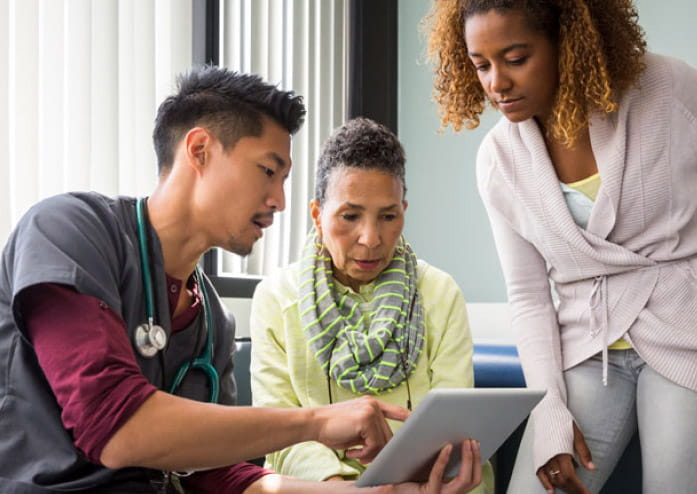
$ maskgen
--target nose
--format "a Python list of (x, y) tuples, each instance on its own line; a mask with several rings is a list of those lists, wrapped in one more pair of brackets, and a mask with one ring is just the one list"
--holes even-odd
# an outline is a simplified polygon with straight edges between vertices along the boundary
[(381, 234), (379, 226), (375, 223), (371, 221), (367, 221), (362, 224), (360, 229), (358, 242), (363, 245), (369, 248), (374, 248), (378, 247), (381, 243)]
[(490, 90), (494, 93), (500, 95), (505, 93), (511, 89), (512, 83), (511, 79), (503, 68), (497, 65), (492, 65), (490, 72), (490, 78), (489, 82)]
[(266, 203), (268, 207), (277, 212), (283, 211), (285, 208), (285, 191), (283, 186), (283, 182), (278, 184), (274, 185), (269, 194)]

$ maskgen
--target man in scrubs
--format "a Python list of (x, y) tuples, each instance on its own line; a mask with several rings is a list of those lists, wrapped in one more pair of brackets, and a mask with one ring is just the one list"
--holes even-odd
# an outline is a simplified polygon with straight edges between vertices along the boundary
[[(195, 268), (202, 254), (216, 246), (245, 256), (285, 205), (283, 185), (291, 170), (290, 139), (303, 122), (305, 110), (300, 98), (253, 77), (207, 66), (180, 77), (178, 92), (165, 100), (158, 111), (153, 135), (160, 179), (148, 198), (107, 197), (94, 192), (62, 194), (37, 203), (20, 221), (3, 251), (0, 275), (0, 492), (33, 493), (68, 491), (97, 493), (184, 492), (321, 492), (322, 486), (276, 475), (244, 461), (301, 441), (318, 441), (334, 449), (357, 447), (351, 454), (368, 462), (391, 436), (385, 418), (406, 419), (406, 411), (369, 398), (318, 408), (273, 409), (236, 407), (232, 363), (234, 327), (209, 280)], [(432, 475), (436, 489), (448, 454), (445, 450)], [(334, 490), (358, 490), (348, 483), (338, 483)], [(477, 458), (466, 464), (477, 475)]]

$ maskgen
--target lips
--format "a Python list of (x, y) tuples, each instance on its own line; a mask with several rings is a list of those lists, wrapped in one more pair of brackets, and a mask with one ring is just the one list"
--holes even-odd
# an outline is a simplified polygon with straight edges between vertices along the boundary
[(379, 267), (380, 263), (380, 259), (364, 259), (360, 260), (355, 258), (354, 261), (361, 269), (370, 271), (375, 269)]
[(273, 216), (271, 215), (262, 215), (258, 216), (255, 216), (252, 221), (254, 224), (263, 229), (266, 228), (270, 227), (273, 223)]
[(501, 110), (506, 111), (510, 111), (515, 109), (519, 107), (524, 98), (509, 98), (505, 100), (501, 100), (497, 101), (497, 105)]

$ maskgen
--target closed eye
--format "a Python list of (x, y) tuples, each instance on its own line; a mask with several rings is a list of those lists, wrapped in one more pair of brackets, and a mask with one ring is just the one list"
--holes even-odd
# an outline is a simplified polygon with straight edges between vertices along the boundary
[(342, 218), (347, 221), (355, 221), (358, 219), (358, 215), (357, 214), (349, 213), (345, 213), (341, 215)]
[(272, 169), (263, 165), (259, 164), (258, 166), (262, 171), (264, 173), (270, 178), (274, 176), (276, 172)]

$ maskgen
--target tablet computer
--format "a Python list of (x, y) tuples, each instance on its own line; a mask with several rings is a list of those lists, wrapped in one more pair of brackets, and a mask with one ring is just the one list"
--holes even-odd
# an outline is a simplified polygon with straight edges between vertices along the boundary
[(429, 391), (423, 400), (356, 482), (357, 486), (364, 487), (412, 481), (425, 481), (440, 450), (449, 442), (454, 445), (446, 471), (447, 478), (457, 476), (461, 459), (461, 444), (464, 439), (477, 439), (480, 443), (481, 462), (486, 462), (496, 450), (528, 415), (544, 395), (546, 391), (523, 388), (457, 388), (453, 389), (434, 389)]

